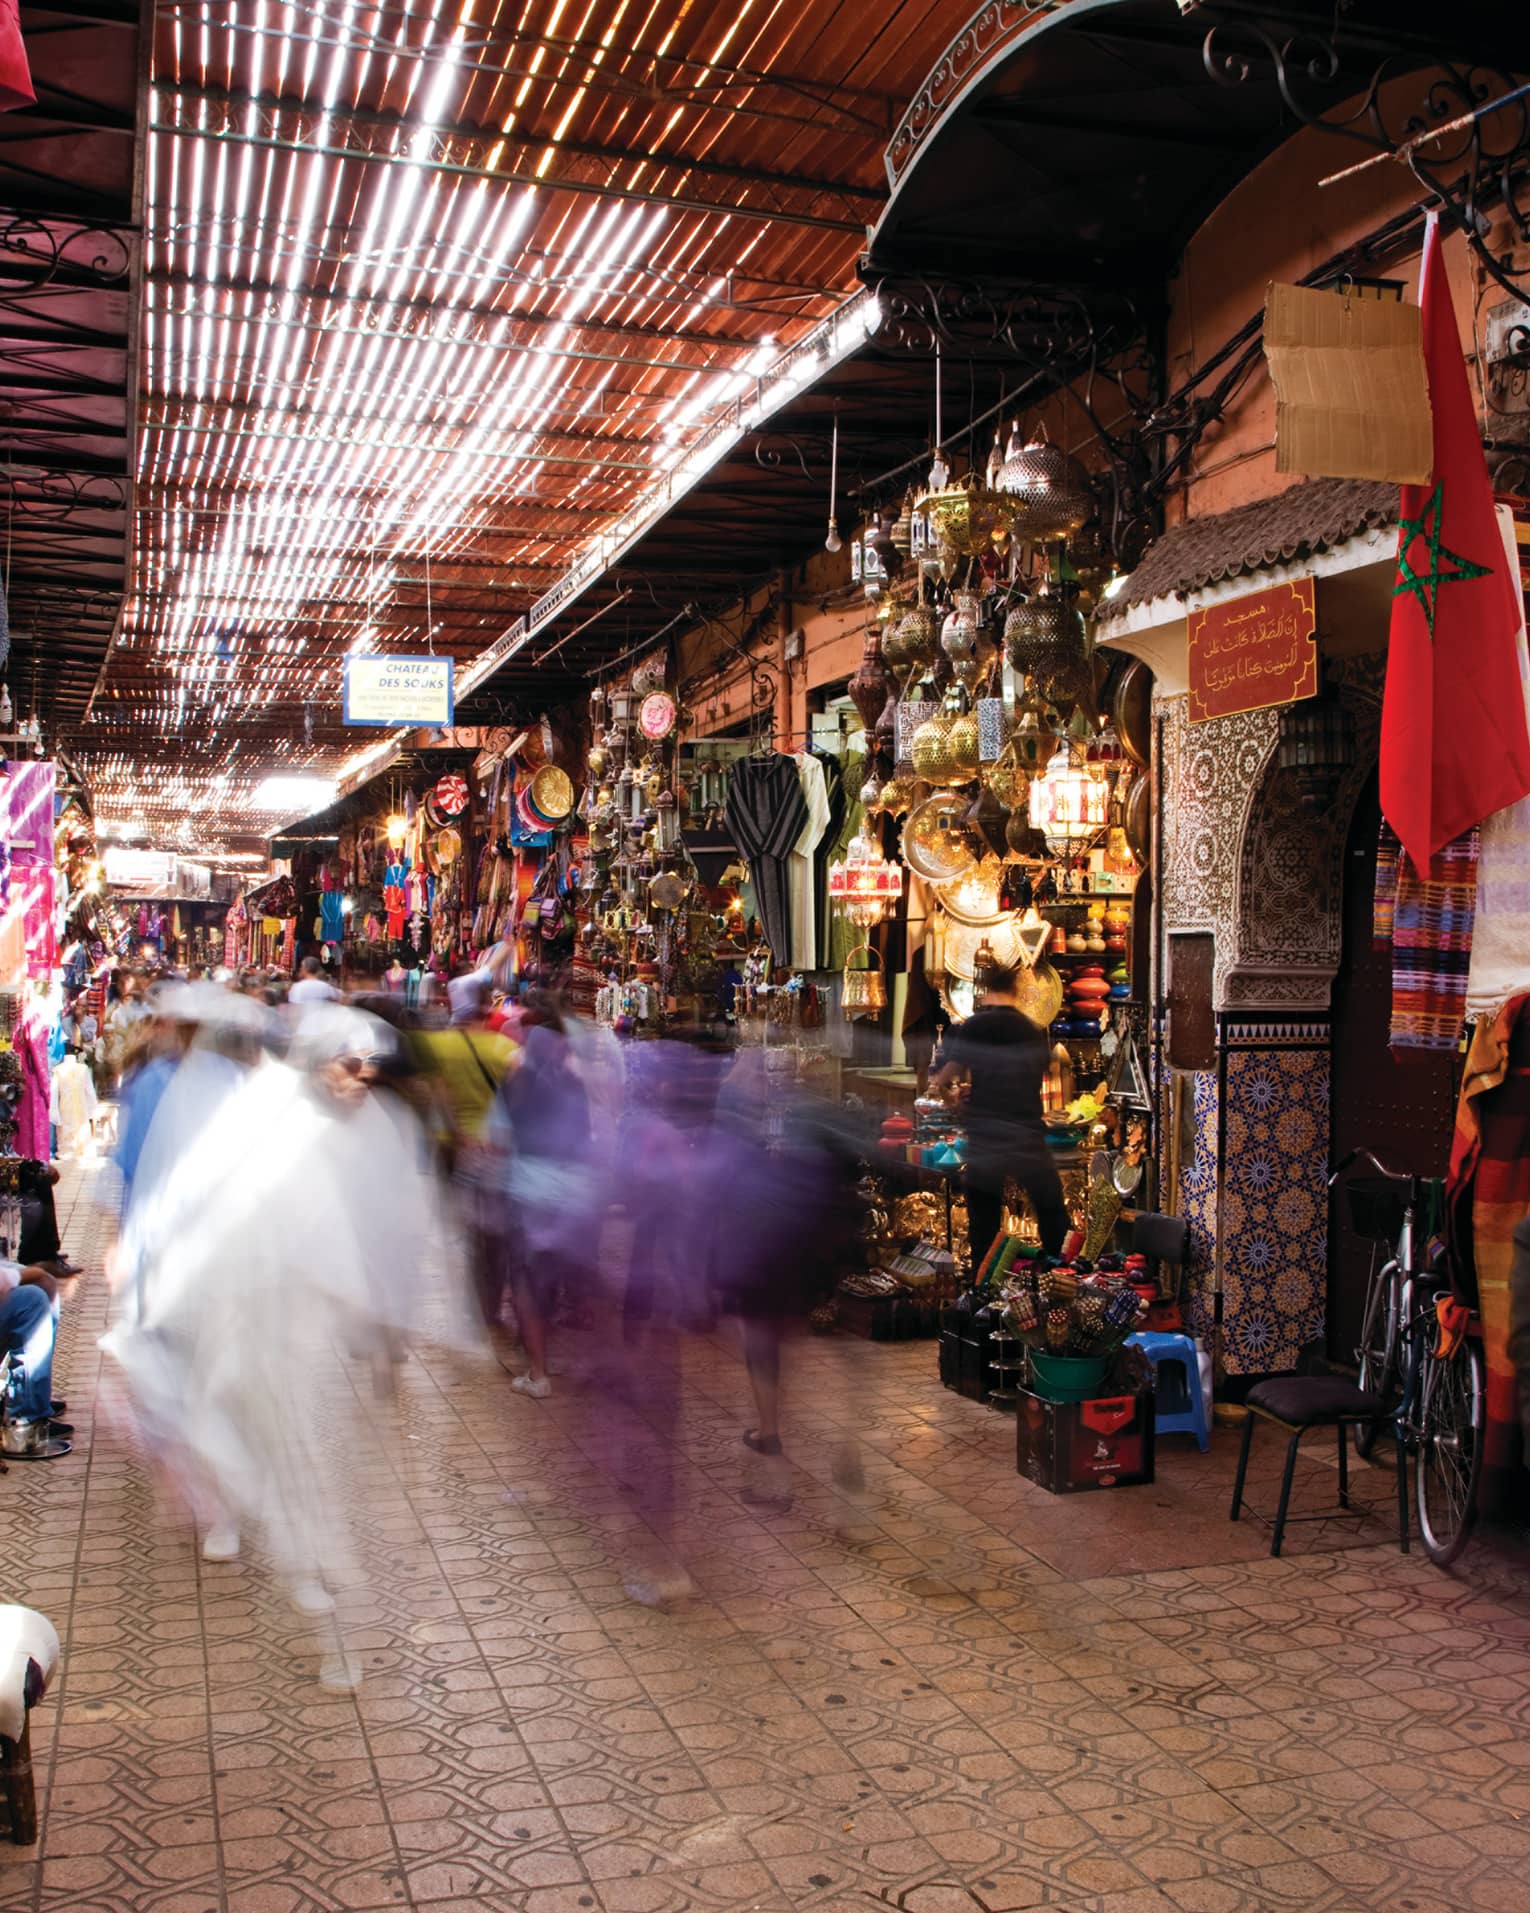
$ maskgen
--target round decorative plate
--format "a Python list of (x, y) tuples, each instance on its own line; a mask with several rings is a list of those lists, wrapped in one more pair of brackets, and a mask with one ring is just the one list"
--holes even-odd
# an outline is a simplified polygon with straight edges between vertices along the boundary
[(574, 786), (567, 773), (555, 765), (544, 765), (534, 774), (529, 787), (530, 800), (537, 814), (549, 823), (556, 823), (567, 817), (573, 809), (575, 798)]
[(1128, 789), (1124, 807), (1124, 823), (1127, 842), (1139, 864), (1147, 865), (1151, 844), (1150, 780), (1147, 771), (1139, 771)]
[(652, 740), (658, 740), (667, 737), (674, 728), (677, 716), (677, 707), (674, 698), (666, 692), (659, 690), (652, 692), (644, 698), (639, 711), (639, 726), (644, 736)]
[(433, 790), (433, 800), (436, 808), (445, 818), (459, 817), (467, 807), (469, 799), (469, 789), (465, 778), (459, 774), (453, 773), (440, 778)]
[(1152, 675), (1151, 667), (1135, 658), (1126, 667), (1118, 680), (1113, 702), (1113, 720), (1116, 734), (1129, 758), (1141, 768), (1147, 768), (1150, 762)]
[(1003, 881), (1003, 867), (995, 857), (986, 856), (961, 876), (937, 885), (942, 905), (948, 916), (963, 924), (988, 926), (1009, 918), (1011, 914), (1002, 908), (999, 900)]
[(903, 826), (902, 855), (911, 869), (924, 880), (938, 884), (948, 882), (965, 874), (978, 860), (964, 821), (971, 800), (951, 792), (940, 792), (916, 807)]

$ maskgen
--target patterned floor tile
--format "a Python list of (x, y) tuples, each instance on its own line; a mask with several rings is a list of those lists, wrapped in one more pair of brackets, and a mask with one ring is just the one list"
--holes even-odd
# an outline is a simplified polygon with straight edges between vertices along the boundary
[[(0, 1588), (48, 1610), (66, 1643), (62, 1674), (33, 1720), (44, 1834), (37, 1848), (0, 1853), (3, 1913), (483, 1913), (1021, 1913), (1363, 1913), (1520, 1912), (1530, 1871), (1530, 1553), (1516, 1542), (1485, 1536), (1448, 1576), (1370, 1532), (1308, 1526), (1276, 1562), (1257, 1526), (1226, 1522), (1234, 1444), (1219, 1432), (1209, 1457), (1166, 1441), (1152, 1487), (1055, 1500), (1016, 1477), (1011, 1424), (938, 1388), (929, 1345), (802, 1344), (788, 1372), (789, 1512), (745, 1502), (742, 1372), (727, 1328), (631, 1375), (589, 1337), (564, 1336), (556, 1394), (540, 1405), (511, 1394), (501, 1367), (420, 1340), (386, 1402), (338, 1354), (326, 1391), (357, 1403), (366, 1439), (336, 1446), (334, 1470), (359, 1532), (338, 1623), (363, 1677), (354, 1696), (317, 1685), (323, 1640), (281, 1601), (256, 1540), (237, 1563), (205, 1564), (168, 1488), (145, 1463), (118, 1378), (103, 1377), (95, 1343), (109, 1316), (105, 1285), (87, 1276), (65, 1310), (58, 1371), (81, 1436), (66, 1463), (7, 1477), (13, 1533)], [(674, 1542), (697, 1591), (662, 1611), (632, 1604), (623, 1577), (657, 1555), (661, 1484), (673, 1492)], [(105, 1241), (85, 1177), (71, 1176), (61, 1211), (72, 1252), (93, 1267)], [(848, 1434), (862, 1442), (871, 1497), (852, 1511), (833, 1488), (829, 1458)], [(1313, 1458), (1298, 1479), (1313, 1506), (1333, 1490), (1331, 1461)], [(1251, 1493), (1269, 1498), (1281, 1457), (1269, 1443), (1255, 1454)]]

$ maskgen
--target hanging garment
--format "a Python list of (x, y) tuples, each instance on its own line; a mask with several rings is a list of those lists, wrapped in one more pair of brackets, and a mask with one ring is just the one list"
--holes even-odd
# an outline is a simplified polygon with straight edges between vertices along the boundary
[(418, 911), (407, 917), (403, 934), (403, 956), (406, 963), (415, 970), (421, 969), (429, 956), (431, 948), (431, 922), (429, 917)]
[(321, 909), (320, 914), (321, 936), (322, 942), (337, 944), (343, 942), (345, 925), (343, 894), (337, 890), (326, 890), (321, 895)]
[[(823, 848), (828, 862), (844, 859), (849, 845), (859, 833), (865, 816), (860, 794), (865, 779), (866, 763), (863, 757), (853, 754), (844, 765), (840, 787), (843, 805), (839, 820), (826, 834)], [(842, 972), (851, 950), (862, 940), (861, 932), (842, 911), (830, 909), (827, 913), (826, 936), (827, 968)]]
[(814, 858), (814, 890), (816, 930), (816, 967), (823, 970), (833, 967), (833, 917), (828, 896), (828, 875), (838, 837), (849, 803), (849, 794), (841, 767), (837, 760), (819, 753), (818, 760), (823, 766), (829, 809), (827, 828), (819, 841)]
[(792, 966), (800, 971), (813, 970), (817, 965), (816, 853), (831, 822), (824, 767), (820, 759), (807, 752), (794, 757), (808, 817), (788, 859), (788, 879), (792, 921)]
[(1516, 1370), (1509, 1351), (1510, 1283), (1515, 1227), (1530, 1215), (1530, 996), (1520, 995), (1505, 1005), (1495, 1018), (1479, 1023), (1469, 1050), (1458, 1103), (1447, 1188), (1450, 1270), (1458, 1298), (1476, 1307), (1481, 1321), (1486, 1383), (1483, 1470), (1478, 1493), (1478, 1509), (1490, 1519), (1524, 1511), (1513, 1506), (1522, 1491)]
[(386, 865), (384, 876), (383, 899), (387, 921), (387, 932), (390, 939), (396, 940), (402, 937), (408, 908), (406, 887), (411, 867), (406, 860), (393, 860)]
[(20, 907), (23, 920), (28, 974), (37, 979), (50, 977), (57, 965), (56, 874), (51, 864), (13, 867), (9, 909)]
[(50, 1144), (51, 1106), (51, 1077), (48, 1030), (36, 1013), (28, 1013), (13, 1033), (13, 1048), (21, 1066), (23, 1089), (16, 1113), (15, 1151), (22, 1157), (47, 1161), (52, 1153)]
[(778, 967), (788, 967), (792, 959), (791, 916), (786, 863), (807, 822), (807, 810), (796, 763), (791, 757), (774, 754), (740, 759), (730, 780), (725, 816), (736, 842), (749, 860), (757, 907), (767, 944)]
[(54, 1072), (52, 1090), (60, 1157), (81, 1156), (91, 1152), (93, 1119), (96, 1113), (97, 1098), (90, 1070), (77, 1056), (66, 1057)]
[(1393, 1049), (1454, 1049), (1462, 1037), (1476, 900), (1479, 836), (1475, 829), (1445, 845), (1432, 859), (1428, 873), (1421, 876), (1405, 852), (1399, 858), (1393, 933), (1393, 999), (1390, 1043)]
[(56, 767), (51, 761), (37, 762), (10, 762), (0, 775), (0, 823), (15, 866), (39, 864), (53, 865)]

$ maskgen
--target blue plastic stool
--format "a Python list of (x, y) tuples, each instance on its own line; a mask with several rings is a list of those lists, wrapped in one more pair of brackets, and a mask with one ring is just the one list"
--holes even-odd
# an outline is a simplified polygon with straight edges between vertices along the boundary
[[(1154, 1371), (1156, 1433), (1187, 1432), (1195, 1435), (1202, 1453), (1209, 1449), (1209, 1433), (1196, 1348), (1192, 1337), (1181, 1333), (1139, 1332), (1127, 1337), (1127, 1346), (1140, 1349)], [(1187, 1408), (1167, 1412), (1162, 1408), (1163, 1388), (1160, 1365), (1165, 1362), (1182, 1367), (1188, 1404)]]

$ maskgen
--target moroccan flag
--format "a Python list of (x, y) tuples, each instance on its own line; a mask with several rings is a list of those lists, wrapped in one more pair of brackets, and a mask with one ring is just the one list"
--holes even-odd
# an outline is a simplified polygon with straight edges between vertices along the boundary
[(19, 0), (0, 0), (0, 112), (34, 104), (35, 97), (19, 21)]
[(1507, 567), (1434, 214), (1426, 227), (1421, 284), (1422, 332), (1433, 419), (1433, 471), (1428, 484), (1402, 486), (1397, 579), (1394, 587), (1380, 748), (1380, 792), (1383, 812), (1418, 870), (1426, 872), (1436, 851), (1493, 813), (1530, 794), (1530, 732), (1518, 659), (1519, 585)]

